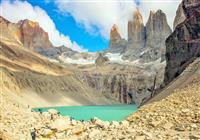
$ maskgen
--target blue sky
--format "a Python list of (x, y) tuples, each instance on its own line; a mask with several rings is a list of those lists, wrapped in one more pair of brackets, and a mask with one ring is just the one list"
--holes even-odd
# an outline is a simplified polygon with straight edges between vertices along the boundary
[(54, 2), (49, 2), (47, 3), (43, 1), (35, 0), (28, 0), (28, 2), (32, 4), (34, 6), (38, 6), (45, 10), (54, 22), (56, 26), (57, 29), (62, 33), (66, 35), (70, 36), (70, 39), (77, 42), (80, 45), (87, 49), (89, 50), (87, 51), (93, 52), (106, 49), (107, 48), (109, 43), (108, 39), (103, 38), (101, 35), (92, 35), (85, 30), (82, 26), (77, 23), (76, 22), (72, 16), (60, 13), (57, 8)]
[(50, 41), (56, 46), (64, 45), (75, 50), (82, 51), (86, 51), (93, 52), (107, 49), (109, 45), (109, 38), (110, 30), (115, 23), (119, 26), (119, 31), (122, 37), (126, 39), (127, 37), (127, 24), (129, 20), (132, 20), (132, 15), (137, 6), (143, 15), (144, 25), (148, 19), (150, 10), (154, 10), (155, 11), (159, 9), (163, 10), (166, 13), (169, 24), (172, 27), (177, 7), (181, 0), (166, 0), (168, 1), (160, 0), (128, 0), (124, 1), (118, 0), (98, 0), (94, 1), (90, 0), (22, 0), (0, 0), (1, 17), (2, 16), (12, 22), (17, 22), (20, 20), (27, 19), (38, 22), (41, 27), (47, 32), (48, 32)]

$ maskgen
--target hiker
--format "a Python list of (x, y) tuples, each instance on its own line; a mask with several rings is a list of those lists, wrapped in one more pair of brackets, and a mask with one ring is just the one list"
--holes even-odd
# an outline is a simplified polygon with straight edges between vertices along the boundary
[(35, 128), (31, 130), (31, 134), (32, 140), (35, 140), (36, 138), (36, 129)]

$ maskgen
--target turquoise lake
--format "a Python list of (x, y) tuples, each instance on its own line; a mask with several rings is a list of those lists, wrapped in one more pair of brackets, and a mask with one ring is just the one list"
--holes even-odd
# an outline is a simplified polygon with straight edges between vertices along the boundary
[(34, 108), (33, 111), (39, 111), (44, 112), (51, 108), (56, 110), (59, 111), (62, 116), (68, 116), (72, 117), (76, 120), (83, 120), (87, 121), (94, 117), (97, 117), (102, 120), (107, 121), (119, 121), (123, 120), (128, 116), (136, 111), (137, 111), (137, 106), (133, 104), (131, 105), (106, 105), (88, 106), (64, 106), (56, 107), (38, 108)]

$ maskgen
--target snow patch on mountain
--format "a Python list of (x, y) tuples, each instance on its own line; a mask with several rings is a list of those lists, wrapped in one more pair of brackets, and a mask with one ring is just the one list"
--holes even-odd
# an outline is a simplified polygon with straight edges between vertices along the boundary
[(94, 64), (95, 62), (95, 60), (90, 60), (79, 58), (81, 59), (74, 59), (67, 57), (65, 57), (64, 62), (74, 64), (82, 64), (80, 65)]

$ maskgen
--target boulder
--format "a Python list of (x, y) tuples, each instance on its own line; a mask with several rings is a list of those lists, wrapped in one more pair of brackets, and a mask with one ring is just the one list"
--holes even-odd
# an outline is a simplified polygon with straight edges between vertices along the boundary
[(95, 116), (92, 120), (92, 123), (98, 126), (103, 127), (104, 126), (104, 122), (96, 117)]
[(49, 109), (48, 112), (52, 115), (57, 115), (58, 113), (58, 111), (54, 109)]
[(107, 58), (109, 57), (103, 56), (104, 55), (100, 53), (96, 60), (95, 59), (95, 64), (98, 66), (102, 66), (103, 65), (110, 60)]
[(42, 114), (45, 118), (50, 120), (52, 115), (48, 112), (43, 112)]
[(60, 117), (62, 118), (58, 118), (51, 123), (53, 124), (50, 124), (50, 127), (53, 129), (55, 129), (59, 131), (62, 131), (67, 129), (70, 128), (71, 124), (70, 126), (70, 119), (67, 117)]
[(88, 137), (91, 138), (95, 138), (96, 135), (100, 133), (100, 130), (93, 130), (90, 132), (89, 133)]

